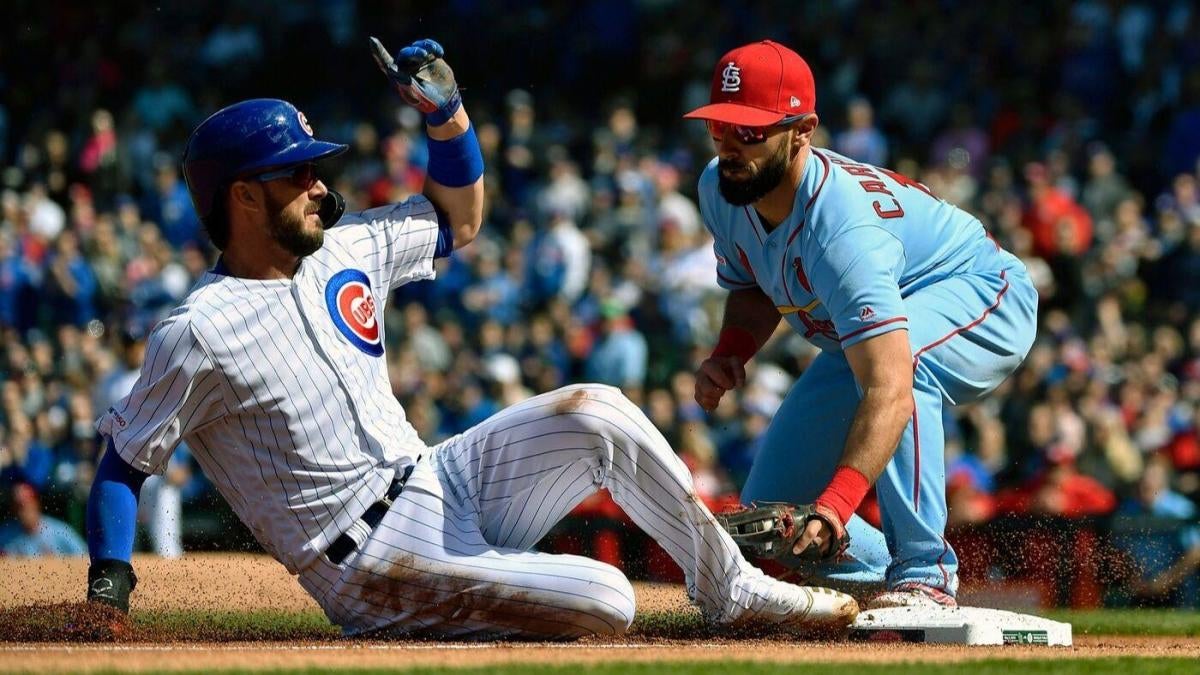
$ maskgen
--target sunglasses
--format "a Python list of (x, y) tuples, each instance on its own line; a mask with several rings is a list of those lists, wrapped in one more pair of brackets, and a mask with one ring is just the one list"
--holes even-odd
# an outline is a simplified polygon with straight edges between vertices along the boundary
[(772, 129), (784, 127), (807, 117), (808, 113), (785, 117), (771, 126), (745, 126), (714, 120), (706, 120), (708, 129), (715, 142), (720, 141), (728, 131), (732, 131), (736, 139), (744, 145), (752, 145), (764, 143)]
[(311, 189), (318, 180), (316, 165), (312, 163), (305, 163), (248, 177), (254, 180), (262, 182), (286, 178), (296, 187), (306, 191)]

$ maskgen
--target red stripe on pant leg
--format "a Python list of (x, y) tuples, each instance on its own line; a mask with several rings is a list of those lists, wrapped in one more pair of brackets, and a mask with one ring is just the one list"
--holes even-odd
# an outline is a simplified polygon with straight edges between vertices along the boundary
[(949, 590), (949, 575), (943, 563), (945, 557), (949, 551), (949, 545), (943, 534), (940, 537), (943, 544), (943, 551), (937, 560), (937, 565), (943, 576), (943, 588), (948, 594)]
[(913, 402), (913, 412), (912, 416), (913, 424), (914, 448), (914, 482), (913, 497), (914, 513), (919, 513), (920, 466), (920, 453), (919, 430), (917, 406), (914, 395)]
[[(966, 325), (955, 329), (944, 336), (916, 351), (913, 356), (913, 372), (915, 377), (920, 357), (923, 353), (980, 324), (997, 308), (1010, 285), (1006, 278), (1006, 271), (1000, 271), (1000, 278), (1005, 281), (1003, 287), (999, 290), (993, 303), (977, 319)], [(915, 454), (914, 463), (914, 491), (913, 495), (914, 511), (919, 511), (920, 453), (917, 407), (914, 395), (913, 421)]]

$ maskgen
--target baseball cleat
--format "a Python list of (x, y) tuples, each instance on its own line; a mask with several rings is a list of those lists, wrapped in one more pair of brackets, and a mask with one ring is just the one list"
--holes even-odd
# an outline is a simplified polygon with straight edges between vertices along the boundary
[(763, 575), (750, 584), (746, 584), (741, 587), (750, 606), (741, 610), (739, 614), (726, 623), (733, 626), (757, 623), (824, 629), (843, 628), (855, 620), (859, 612), (859, 605), (852, 596), (825, 587), (800, 586), (777, 580)]
[(916, 582), (904, 582), (896, 585), (892, 590), (881, 593), (870, 600), (866, 605), (867, 609), (880, 609), (897, 607), (954, 608), (958, 607), (956, 599), (951, 595), (940, 589)]

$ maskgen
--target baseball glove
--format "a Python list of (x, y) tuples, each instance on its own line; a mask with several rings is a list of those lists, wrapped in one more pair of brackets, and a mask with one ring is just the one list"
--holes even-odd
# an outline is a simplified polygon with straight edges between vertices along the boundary
[[(838, 559), (849, 546), (849, 536), (836, 514), (824, 507), (816, 505), (798, 505), (782, 502), (756, 502), (748, 506), (716, 515), (718, 521), (726, 530), (747, 558), (772, 560), (790, 569)], [(833, 543), (824, 551), (814, 542), (799, 554), (793, 553), (794, 546), (803, 533), (808, 523), (814, 519), (824, 521), (834, 533)]]

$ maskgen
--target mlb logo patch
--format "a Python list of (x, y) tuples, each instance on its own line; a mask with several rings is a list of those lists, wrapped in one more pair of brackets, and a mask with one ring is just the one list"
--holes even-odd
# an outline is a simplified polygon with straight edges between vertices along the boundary
[(380, 357), (383, 353), (380, 322), (376, 312), (378, 308), (372, 293), (368, 277), (360, 270), (348, 269), (337, 273), (329, 281), (324, 294), (331, 319), (341, 334), (357, 348), (370, 356)]

